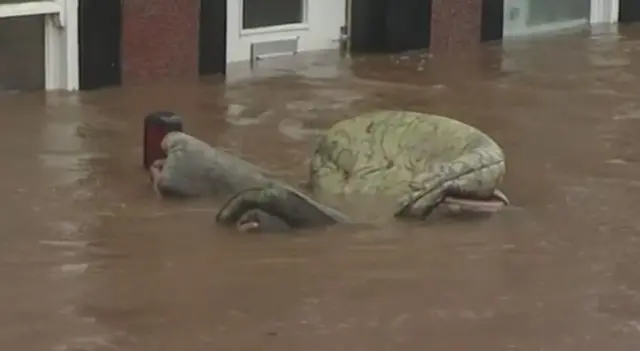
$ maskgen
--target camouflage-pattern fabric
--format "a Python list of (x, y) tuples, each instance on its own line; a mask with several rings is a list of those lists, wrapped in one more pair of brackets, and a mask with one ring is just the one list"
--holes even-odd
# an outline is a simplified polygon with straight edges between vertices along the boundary
[(399, 217), (424, 218), (447, 197), (466, 199), (488, 200), (497, 198), (506, 204), (509, 200), (497, 189), (506, 173), (505, 156), (500, 146), (488, 136), (476, 128), (446, 117), (415, 112), (395, 111), (379, 111), (361, 115), (335, 124), (320, 141), (310, 164), (310, 183), (315, 194), (353, 195), (372, 194), (391, 196), (397, 200), (394, 216)]
[[(339, 223), (350, 223), (349, 218), (337, 211), (313, 200), (296, 190), (276, 183), (272, 183), (264, 186), (246, 189), (231, 197), (219, 212), (216, 219), (219, 224), (230, 225), (238, 222), (251, 211), (257, 210), (270, 216), (284, 221), (290, 229), (298, 229), (324, 226)], [(273, 219), (269, 221), (275, 223)]]
[(279, 225), (283, 221), (292, 228), (326, 225), (350, 221), (346, 216), (335, 210), (319, 203), (288, 185), (265, 176), (264, 170), (240, 158), (213, 147), (194, 137), (181, 132), (171, 132), (164, 137), (161, 145), (167, 156), (156, 180), (156, 187), (161, 195), (169, 197), (211, 197), (223, 201), (228, 200), (216, 217), (219, 224), (232, 225), (246, 215), (255, 215), (259, 211), (257, 217), (265, 218), (274, 217), (268, 221)]
[(181, 132), (170, 132), (163, 138), (161, 146), (167, 155), (165, 162), (157, 182), (157, 187), (160, 193), (166, 196), (197, 197), (213, 197), (226, 198), (246, 188), (268, 184), (270, 180), (264, 174), (262, 169), (248, 162), (216, 148), (212, 147), (207, 143), (192, 136)]

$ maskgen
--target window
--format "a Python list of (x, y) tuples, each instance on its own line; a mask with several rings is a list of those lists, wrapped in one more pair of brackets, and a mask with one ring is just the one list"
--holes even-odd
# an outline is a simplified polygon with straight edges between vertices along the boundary
[[(0, 4), (5, 4), (20, 3), (38, 1), (44, 1), (42, 0), (0, 0)], [(53, 0), (43, 0), (46, 1), (55, 1)]]
[(305, 0), (243, 0), (242, 7), (242, 29), (253, 29), (265, 27), (303, 23), (305, 19), (304, 12), (304, 4)]
[(581, 26), (589, 22), (591, 11), (591, 0), (505, 0), (504, 36), (508, 36), (531, 35), (537, 33), (566, 29)]
[(528, 25), (531, 26), (569, 21), (583, 19), (588, 19), (590, 15), (590, 0), (533, 0), (529, 2), (529, 8)]

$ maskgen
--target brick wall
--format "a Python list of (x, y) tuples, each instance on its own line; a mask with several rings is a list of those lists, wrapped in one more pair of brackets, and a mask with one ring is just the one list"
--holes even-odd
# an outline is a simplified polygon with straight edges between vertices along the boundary
[[(200, 0), (123, 0), (122, 82), (126, 85), (147, 83), (166, 80), (194, 80), (198, 78), (199, 24), (199, 14)], [(443, 53), (476, 48), (480, 43), (482, 0), (432, 0), (431, 39), (430, 51), (437, 55)]]
[(436, 55), (444, 53), (477, 48), (480, 44), (481, 28), (482, 6), (482, 0), (432, 0), (431, 39), (430, 51)]
[(160, 81), (173, 80), (194, 80), (198, 78), (198, 62), (199, 14), (200, 0), (123, 0), (122, 62), (122, 78), (123, 84), (142, 84)]

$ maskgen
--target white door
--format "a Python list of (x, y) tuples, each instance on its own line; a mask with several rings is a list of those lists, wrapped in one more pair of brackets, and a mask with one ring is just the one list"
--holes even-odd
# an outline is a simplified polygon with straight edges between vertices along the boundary
[(339, 49), (340, 28), (345, 25), (345, 0), (227, 0), (227, 62), (243, 61), (260, 58), (297, 52), (332, 49)]

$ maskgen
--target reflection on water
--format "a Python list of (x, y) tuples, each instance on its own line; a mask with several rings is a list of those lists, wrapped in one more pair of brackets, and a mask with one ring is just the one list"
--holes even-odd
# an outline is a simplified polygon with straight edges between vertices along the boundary
[[(640, 87), (640, 27), (626, 27), (618, 34), (601, 32), (593, 36), (579, 34), (519, 41), (485, 47), (477, 55), (444, 62), (423, 54), (360, 57), (346, 64), (327, 54), (300, 56), (293, 69), (261, 67), (260, 78), (237, 77), (230, 85), (211, 84), (141, 87), (76, 94), (27, 93), (0, 97), (5, 130), (0, 141), (0, 154), (4, 162), (0, 190), (4, 195), (0, 252), (0, 348), (10, 350), (396, 350), (400, 348), (447, 350), (634, 350), (640, 343), (639, 221), (635, 208), (640, 199), (637, 91)], [(160, 201), (149, 188), (148, 178), (141, 168), (141, 129), (143, 116), (151, 110), (170, 109), (184, 116), (187, 130), (217, 146), (226, 147), (296, 185), (304, 180), (315, 135), (338, 120), (377, 108), (408, 109), (452, 116), (486, 131), (505, 147), (509, 168), (504, 188), (515, 206), (493, 217), (476, 219), (439, 218), (422, 224), (391, 223), (368, 229), (339, 227), (296, 235), (240, 235), (218, 229), (213, 222), (214, 204), (204, 201), (181, 203)]]

